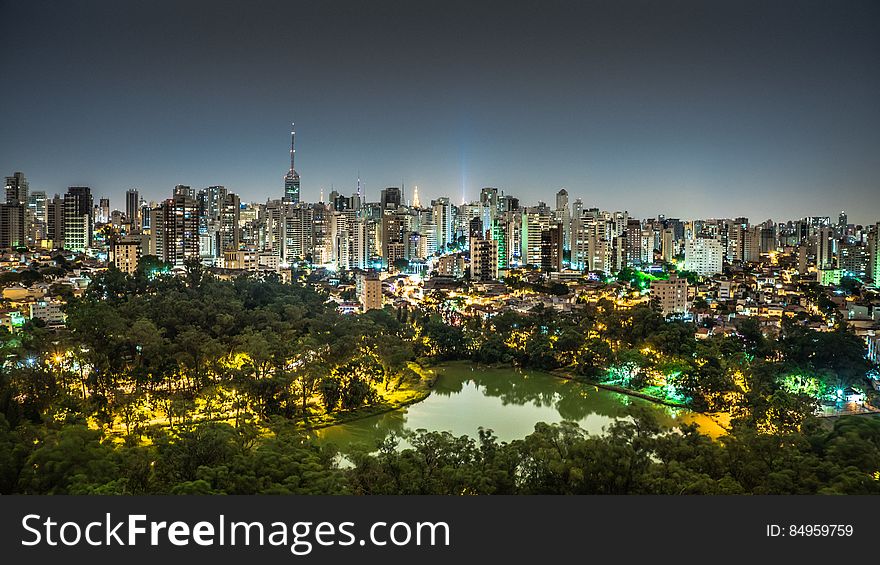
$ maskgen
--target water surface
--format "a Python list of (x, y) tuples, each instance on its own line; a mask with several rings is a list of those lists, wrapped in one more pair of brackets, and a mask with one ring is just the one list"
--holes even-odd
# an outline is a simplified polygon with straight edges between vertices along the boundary
[(680, 422), (696, 422), (704, 433), (715, 436), (720, 434), (721, 428), (706, 416), (596, 387), (585, 383), (563, 379), (538, 371), (514, 368), (484, 368), (463, 362), (442, 365), (435, 368), (438, 378), (431, 395), (424, 401), (391, 412), (317, 430), (315, 435), (319, 442), (332, 442), (344, 453), (354, 448), (373, 450), (386, 436), (422, 429), (430, 431), (447, 431), (457, 436), (465, 435), (476, 438), (480, 428), (491, 429), (500, 440), (509, 441), (522, 438), (532, 433), (537, 422), (555, 423), (566, 421), (576, 422), (590, 433), (599, 434), (615, 419), (625, 416), (629, 405), (643, 406), (655, 414), (663, 425), (672, 426)]

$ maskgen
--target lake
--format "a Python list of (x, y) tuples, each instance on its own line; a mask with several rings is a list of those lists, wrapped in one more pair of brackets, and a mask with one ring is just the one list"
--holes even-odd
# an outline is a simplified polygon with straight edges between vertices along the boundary
[(707, 416), (683, 409), (671, 407), (596, 387), (587, 383), (564, 379), (539, 371), (515, 368), (483, 368), (464, 361), (434, 367), (438, 377), (431, 395), (423, 401), (391, 412), (317, 430), (313, 433), (319, 443), (334, 443), (343, 454), (355, 448), (371, 450), (389, 435), (422, 429), (430, 431), (447, 431), (457, 436), (465, 435), (476, 438), (480, 427), (491, 429), (500, 440), (509, 441), (522, 438), (531, 433), (538, 422), (555, 423), (572, 420), (592, 434), (599, 434), (615, 419), (625, 416), (626, 408), (631, 405), (643, 406), (655, 413), (662, 425), (671, 426), (681, 422), (697, 423), (703, 432), (714, 437), (723, 433), (722, 428)]

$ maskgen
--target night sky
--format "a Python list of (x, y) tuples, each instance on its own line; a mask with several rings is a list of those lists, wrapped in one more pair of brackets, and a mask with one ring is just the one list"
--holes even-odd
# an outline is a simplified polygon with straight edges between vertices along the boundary
[(476, 1), (264, 2), (64, 1), (1, 1), (0, 175), (24, 170), (34, 190), (63, 193), (68, 185), (86, 185), (124, 210), (123, 191), (138, 187), (149, 200), (167, 197), (176, 183), (200, 188), (221, 183), (250, 201), (282, 197), (291, 121), (297, 122), (297, 168), (302, 177), (303, 200), (317, 201), (320, 187), (353, 193), (359, 170), (371, 201), (382, 187), (405, 183), (407, 197), (418, 184), (423, 203), (438, 195), (475, 199), (481, 186), (496, 186), (528, 203), (551, 202), (561, 186), (591, 206), (647, 217), (662, 213), (683, 218), (748, 216), (755, 221), (849, 212), (851, 223), (880, 221), (880, 3), (874, 1), (780, 2), (642, 1), (512, 3)]

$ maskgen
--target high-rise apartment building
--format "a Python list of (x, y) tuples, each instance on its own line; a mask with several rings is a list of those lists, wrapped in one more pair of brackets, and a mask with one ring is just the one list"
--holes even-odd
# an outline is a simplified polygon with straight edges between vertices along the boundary
[(437, 249), (441, 252), (445, 252), (448, 244), (454, 243), (453, 226), (453, 209), (449, 197), (442, 197), (432, 201), (433, 215), (434, 222), (436, 226)]
[(724, 250), (720, 239), (698, 237), (686, 241), (684, 268), (685, 270), (695, 272), (701, 276), (711, 276), (723, 272), (723, 260)]
[(161, 260), (175, 266), (183, 266), (187, 260), (199, 258), (200, 249), (198, 229), (198, 212), (196, 200), (183, 193), (178, 193), (166, 200), (157, 208), (153, 210), (151, 221), (151, 248)]
[(358, 295), (364, 312), (376, 309), (382, 309), (383, 305), (382, 284), (377, 273), (369, 272), (360, 275), (358, 278)]
[(667, 280), (659, 280), (651, 282), (650, 292), (651, 298), (657, 301), (657, 303), (663, 316), (678, 315), (684, 315), (687, 311), (687, 305), (688, 287), (687, 280), (679, 277), (673, 272)]
[(471, 280), (476, 281), (481, 281), (496, 280), (498, 277), (498, 243), (491, 237), (491, 231), (486, 231), (484, 235), (473, 234), (470, 239), (470, 272)]
[(141, 236), (130, 236), (111, 243), (109, 260), (119, 270), (129, 275), (133, 275), (136, 271), (139, 262), (142, 255), (142, 243)]

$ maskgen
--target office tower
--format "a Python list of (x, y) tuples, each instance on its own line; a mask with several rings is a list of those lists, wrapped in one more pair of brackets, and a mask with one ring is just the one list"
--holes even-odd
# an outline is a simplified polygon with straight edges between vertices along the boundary
[(724, 251), (720, 239), (697, 237), (692, 239), (687, 240), (685, 246), (685, 253), (684, 270), (695, 272), (701, 276), (710, 276), (723, 273), (723, 257)]
[(472, 218), (469, 222), (468, 237), (471, 238), (475, 238), (479, 239), (484, 235), (483, 224), (483, 219), (477, 216)]
[(151, 211), (153, 207), (152, 203), (147, 203), (143, 200), (141, 200), (139, 208), (140, 220), (140, 229), (145, 232), (150, 230), (151, 226)]
[(563, 266), (563, 225), (557, 224), (547, 229), (542, 231), (540, 235), (540, 261), (541, 269), (545, 272), (557, 272), (562, 270)]
[(0, 206), (0, 248), (22, 247), (27, 245), (26, 236), (26, 207), (18, 204), (5, 203)]
[(300, 202), (300, 177), (298, 173), (295, 169), (295, 133), (294, 124), (292, 124), (290, 152), (290, 169), (284, 177), (284, 198), (291, 203), (296, 204)]
[(79, 252), (83, 252), (92, 245), (93, 231), (93, 198), (89, 187), (70, 187), (64, 197), (63, 219), (64, 229), (63, 233), (64, 249)]
[(14, 172), (12, 176), (7, 176), (5, 180), (5, 200), (6, 204), (17, 204), (23, 206), (27, 206), (29, 201), (28, 194), (29, 183), (22, 172)]
[(30, 193), (28, 205), (35, 220), (45, 225), (48, 219), (47, 212), (47, 196), (45, 191), (34, 191)]
[(380, 191), (380, 203), (383, 210), (389, 210), (387, 209), (396, 210), (401, 204), (402, 200), (401, 189), (397, 187), (388, 187)]
[(0, 205), (0, 247), (4, 248), (24, 246), (28, 244), (27, 237), (29, 231), (28, 226), (29, 208), (28, 181), (22, 172), (16, 172), (12, 175), (5, 178), (5, 202)]
[[(341, 212), (348, 210), (353, 210), (355, 207), (356, 196), (347, 197), (343, 195), (339, 194), (335, 191), (333, 191), (330, 196), (330, 205), (334, 211)], [(322, 198), (321, 202), (323, 202)]]
[(652, 299), (657, 301), (657, 303), (663, 316), (678, 315), (684, 315), (687, 311), (687, 290), (688, 288), (687, 279), (680, 278), (673, 272), (667, 280), (656, 280), (651, 283), (650, 294)]
[(496, 280), (498, 277), (498, 243), (491, 236), (491, 232), (487, 231), (483, 234), (472, 234), (470, 241), (470, 272), (471, 280), (476, 281), (481, 281)]
[(139, 193), (137, 189), (128, 189), (125, 196), (126, 206), (125, 211), (127, 220), (130, 226), (131, 231), (140, 231), (141, 225), (141, 213)]
[(33, 191), (29, 193), (28, 202), (28, 211), (26, 215), (30, 220), (25, 222), (31, 224), (25, 227), (29, 229), (28, 240), (34, 242), (41, 241), (46, 239), (46, 226), (48, 218), (47, 199), (45, 191)]
[(190, 199), (195, 199), (196, 195), (195, 191), (191, 186), (185, 185), (176, 185), (173, 191), (173, 196), (184, 196)]
[(838, 217), (838, 223), (837, 227), (839, 236), (845, 234), (847, 229), (848, 223), (848, 217), (846, 211), (841, 211)]
[(556, 201), (555, 220), (563, 226), (563, 249), (569, 252), (572, 248), (571, 243), (571, 213), (568, 198), (568, 191), (563, 188), (556, 193)]

